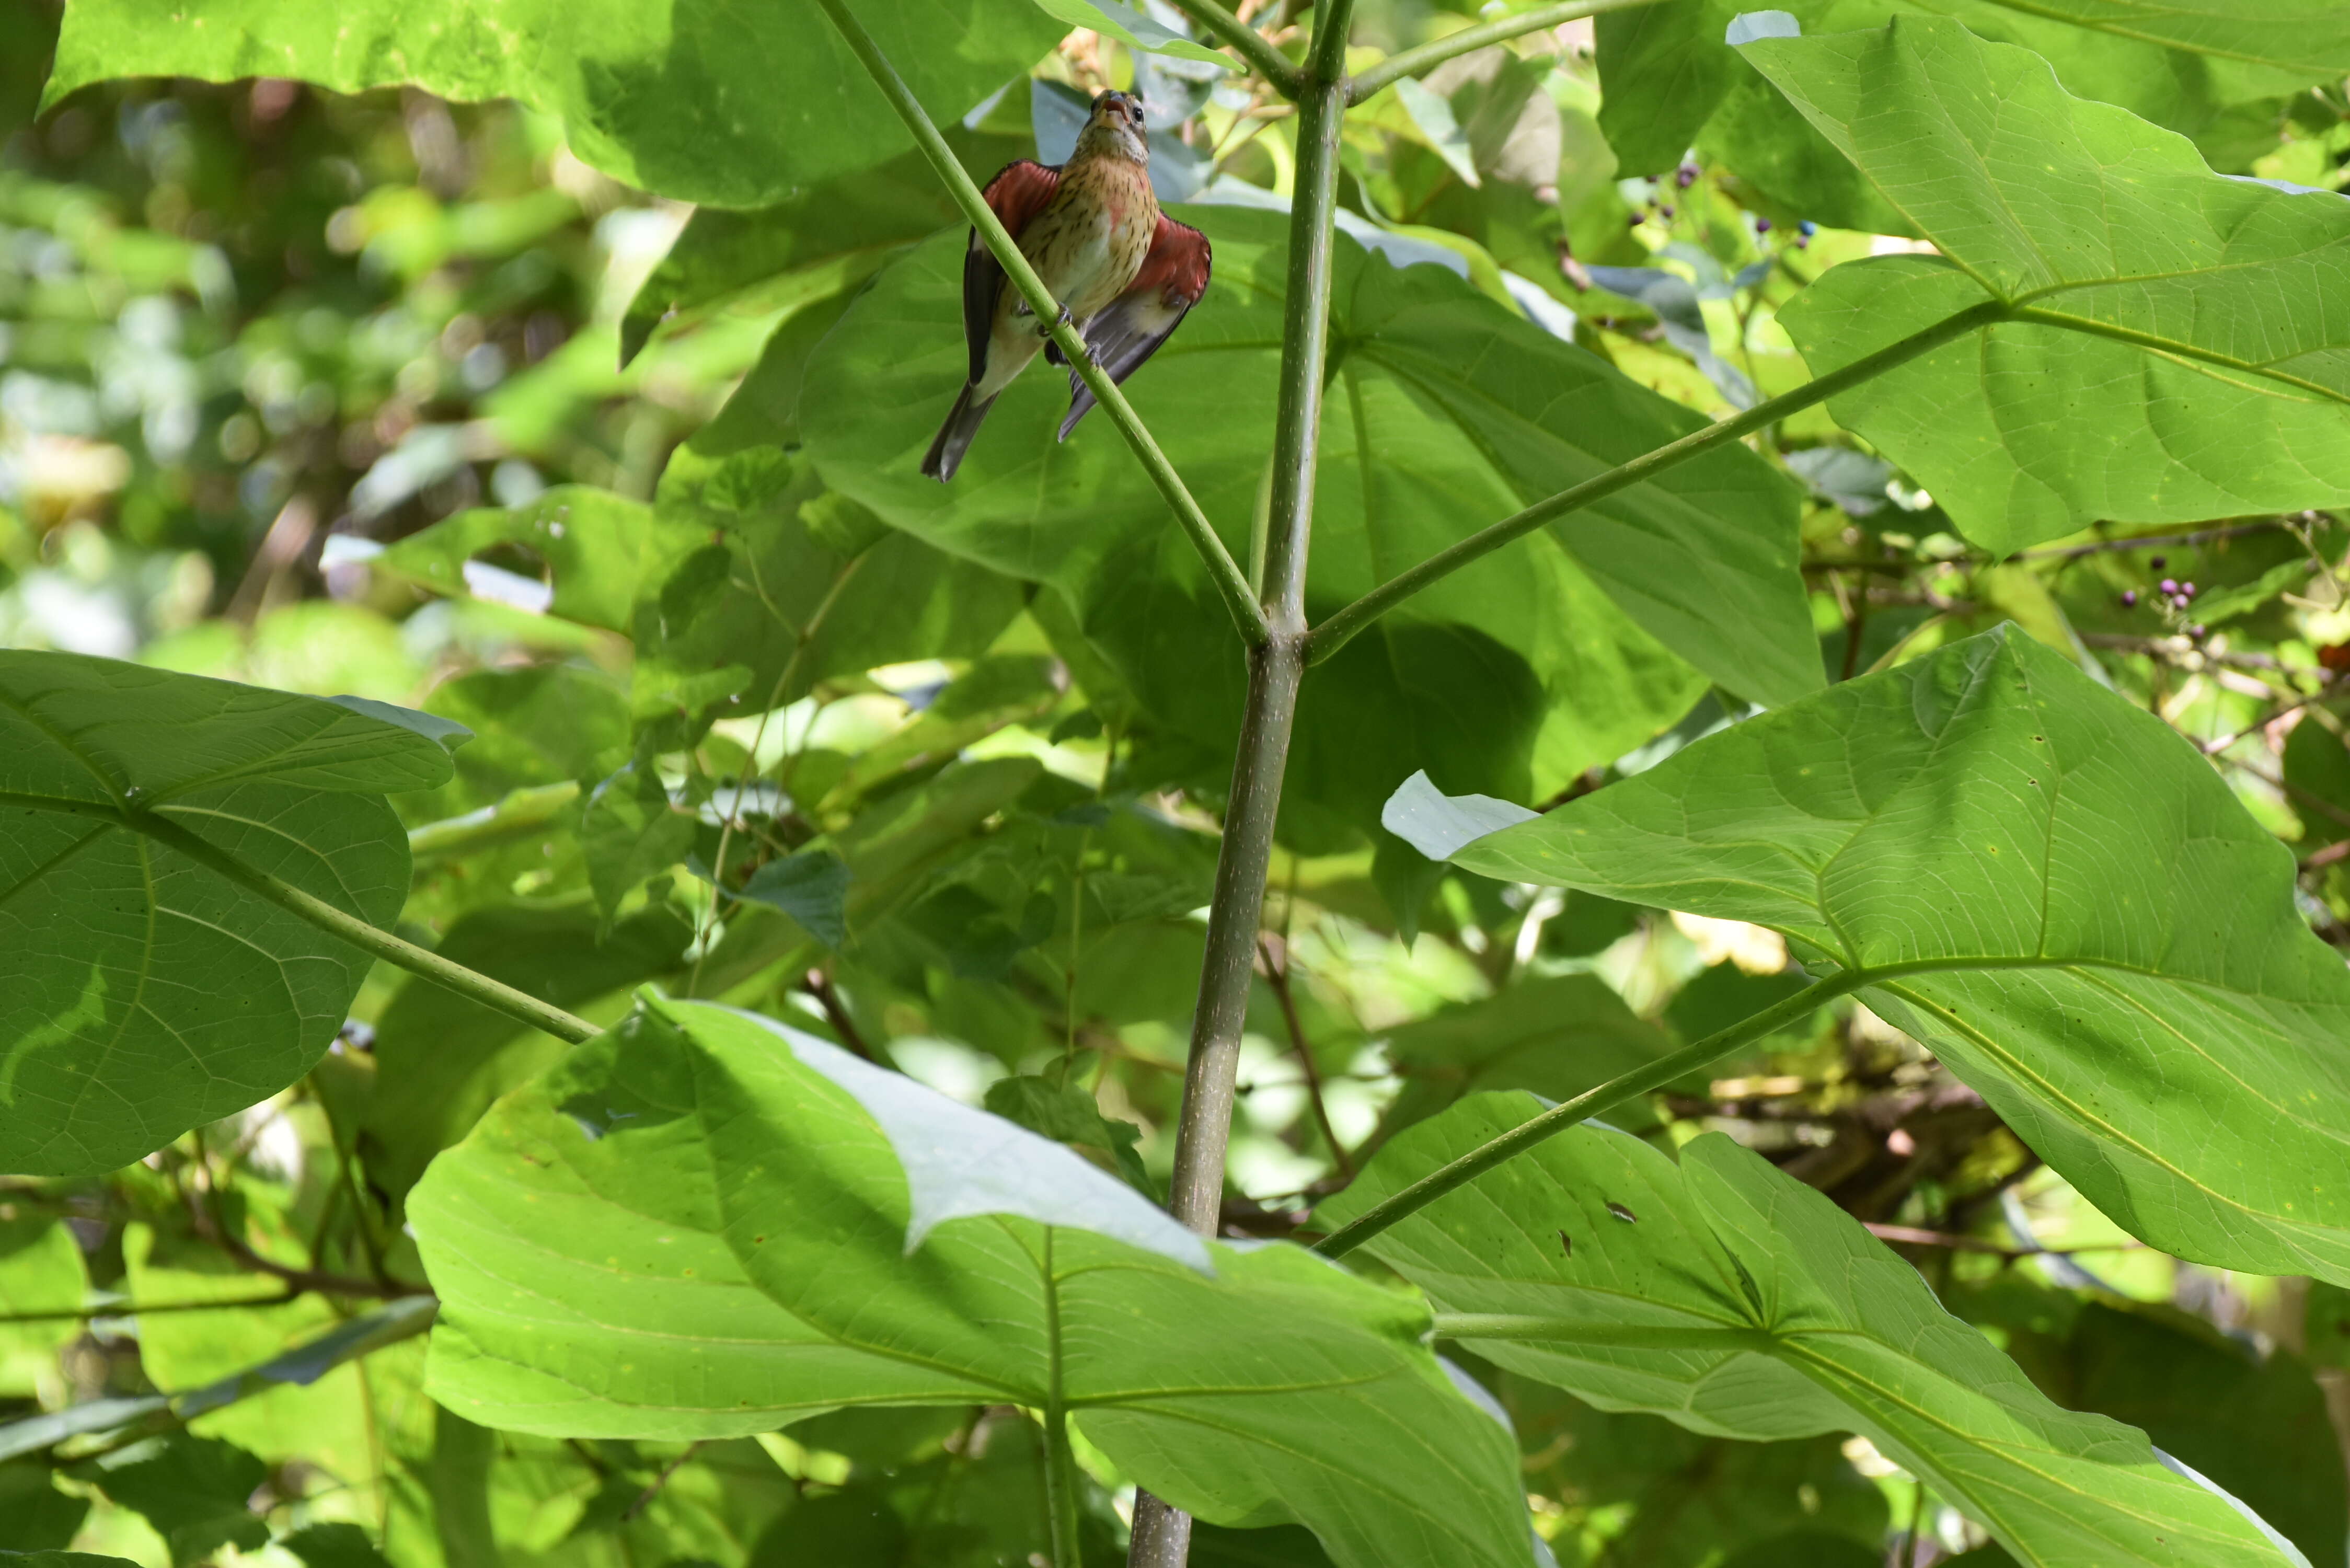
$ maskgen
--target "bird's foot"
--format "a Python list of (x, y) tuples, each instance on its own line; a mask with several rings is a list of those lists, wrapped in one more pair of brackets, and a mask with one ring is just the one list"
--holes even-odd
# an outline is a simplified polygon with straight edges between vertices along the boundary
[(1039, 324), (1036, 334), (1041, 337), (1049, 338), (1059, 327), (1074, 327), (1074, 317), (1070, 308), (1066, 303), (1061, 305), (1055, 320), (1050, 324)]

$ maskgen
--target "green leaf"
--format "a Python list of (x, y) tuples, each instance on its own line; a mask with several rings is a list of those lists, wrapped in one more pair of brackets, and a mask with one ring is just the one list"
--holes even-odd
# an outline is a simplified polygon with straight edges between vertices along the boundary
[[(1795, 571), (1794, 490), (1743, 449), (1725, 449), (1608, 501), (1419, 595), (1308, 677), (1291, 757), (1291, 798), (1328, 804), (1367, 827), (1395, 778), (1425, 765), (1456, 789), (1546, 790), (1656, 732), (1700, 694), (1697, 670), (1759, 701), (1783, 701), (1819, 684), (1818, 654)], [(876, 280), (816, 355), (803, 423), (812, 454), (830, 483), (939, 547), (1060, 588), (1089, 636), (1163, 723), (1214, 752), (1232, 746), (1243, 684), (1240, 655), (1204, 575), (1114, 429), (1099, 420), (1053, 443), (1067, 393), (1059, 378), (1033, 373), (1007, 390), (952, 486), (922, 479), (916, 464), (962, 374), (960, 237), (930, 241)], [(1343, 236), (1337, 241), (1331, 365), (1308, 603), (1323, 613), (1500, 516), (1697, 427), (1700, 420), (1496, 305), (1440, 266), (1395, 269)], [(1206, 206), (1187, 211), (1214, 243), (1217, 280), (1167, 347), (1128, 386), (1136, 405), (1235, 555), (1244, 558), (1265, 475), (1280, 342), (1286, 223), (1278, 214)]]
[(2010, 313), (1830, 400), (1830, 411), (1912, 472), (1972, 539), (2000, 553), (2095, 522), (2164, 523), (2336, 504), (2350, 494), (2350, 329), (2324, 307), (2350, 272), (2350, 202), (2328, 192), (2296, 193), (2212, 174), (2188, 142), (2116, 109), (2070, 97), (2040, 57), (2011, 46), (1985, 44), (1952, 22), (1908, 17), (1882, 31), (1754, 41), (1742, 51), (1942, 254), (1874, 259), (1833, 268), (1780, 315), (1814, 372), (1825, 374), (1969, 307), (2001, 301)]
[(646, 504), (592, 487), (566, 485), (550, 489), (525, 505), (511, 508), (473, 508), (455, 514), (400, 540), (369, 559), (369, 569), (392, 575), (443, 594), (467, 592), (467, 568), (475, 556), (502, 546), (518, 548), (546, 564), (553, 590), (547, 612), (582, 624), (624, 632), (629, 629), (641, 575), (649, 563), (682, 551), (654, 527)]
[(68, 1551), (43, 1551), (26, 1552), (0, 1551), (0, 1568), (141, 1568), (139, 1564), (120, 1557)]
[(1240, 68), (1232, 59), (1159, 24), (1139, 9), (1119, 4), (1118, 0), (1034, 0), (1043, 10), (1071, 26), (1093, 29), (1136, 49), (1201, 62), (1235, 70)]
[(2003, 1334), (2005, 1347), (2052, 1398), (2073, 1408), (2095, 1411), (2143, 1429), (2155, 1445), (2230, 1491), (2295, 1542), (2313, 1562), (2330, 1563), (2344, 1555), (2350, 1504), (2323, 1392), (2300, 1358), (2280, 1348), (2265, 1355), (2177, 1309), (2086, 1300), (2009, 1275), (1980, 1290), (1955, 1292), (1951, 1303), (1959, 1314)]
[[(80, 1248), (65, 1222), (52, 1214), (0, 1212), (0, 1319), (18, 1314), (75, 1312), (86, 1304), (88, 1280)], [(83, 1324), (69, 1315), (47, 1322), (0, 1323), (0, 1398), (31, 1397), (57, 1374), (57, 1351), (82, 1334)], [(0, 1493), (5, 1493), (5, 1473), (0, 1471)], [(0, 1535), (0, 1545), (12, 1544)]]
[(74, 1468), (75, 1478), (97, 1484), (110, 1501), (140, 1513), (167, 1542), (175, 1568), (204, 1559), (224, 1544), (251, 1551), (268, 1542), (269, 1526), (248, 1509), (247, 1500), (268, 1478), (268, 1468), (255, 1456), (231, 1444), (181, 1433), (143, 1441)]
[(1426, 1319), (1410, 1300), (1360, 1282), (1288, 1245), (1236, 1250), (1192, 1239), (1137, 1194), (1066, 1150), (763, 1020), (701, 1004), (655, 1003), (498, 1107), (463, 1147), (437, 1162), (411, 1203), (426, 1261), (448, 1314), (433, 1345), (432, 1387), (452, 1407), (511, 1428), (678, 1437), (766, 1430), (795, 1415), (848, 1404), (1017, 1404), (1041, 1408), (1057, 1379), (1084, 1436), (1139, 1484), (1214, 1522), (1309, 1524), (1341, 1563), (1523, 1563), (1529, 1546), (1505, 1431), (1460, 1395), (1417, 1341)]
[(0, 1563), (25, 1561), (11, 1552), (46, 1552), (66, 1546), (74, 1537), (89, 1510), (88, 1499), (68, 1495), (54, 1485), (49, 1469), (35, 1460), (0, 1466)]
[(299, 1560), (306, 1568), (390, 1568), (388, 1561), (359, 1525), (348, 1523), (315, 1524), (278, 1539), (274, 1544)]
[[(374, 1044), (376, 1085), (358, 1137), (371, 1181), (395, 1199), (404, 1196), (436, 1154), (462, 1139), (493, 1101), (552, 1064), (564, 1052), (561, 1043), (451, 990), (419, 978), (405, 981), (379, 1015)], [(650, 908), (603, 930), (595, 910), (577, 905), (557, 908), (499, 905), (473, 911), (453, 923), (436, 949), (443, 957), (559, 1007), (574, 1012), (675, 970), (692, 931), (683, 919), (668, 907)]]
[[(1695, 1430), (1752, 1439), (1856, 1430), (2038, 1568), (2212, 1562), (2292, 1564), (2306, 1562), (2223, 1494), (2165, 1465), (2140, 1432), (2054, 1406), (1976, 1331), (1946, 1314), (1918, 1274), (1826, 1199), (1716, 1133), (1667, 1154), (1630, 1136), (1588, 1123), (1551, 1139), (1408, 1217), (1365, 1245), (1425, 1291), (1440, 1312), (1439, 1324), (1500, 1366), (1565, 1387), (1604, 1408), (1656, 1410)], [(1326, 1211), (1337, 1223), (1534, 1114), (1542, 1102), (1523, 1094), (1480, 1096), (1400, 1135)]]
[(1654, 176), (1678, 164), (1741, 71), (1736, 53), (1722, 44), (1721, 0), (1669, 0), (1664, 4), (1606, 12), (1595, 20), (1596, 54), (1605, 92), (1597, 120), (1625, 174)]
[[(691, 215), (662, 261), (639, 287), (621, 321), (621, 365), (631, 361), (658, 329), (680, 330), (720, 311), (757, 316), (825, 299), (858, 285), (903, 246), (962, 221), (961, 212), (925, 157), (910, 152), (869, 169), (795, 191), (781, 202), (747, 213), (702, 206)], [(947, 128), (947, 140), (973, 178), (983, 182), (1003, 165), (1034, 151), (1025, 139), (969, 131), (958, 125)]]
[(2116, 1221), (2166, 1251), (2225, 1267), (2350, 1279), (2350, 973), (2294, 909), (2293, 857), (2252, 820), (2191, 745), (2036, 642), (2003, 628), (1699, 741), (1655, 768), (1459, 850), (1455, 863), (1507, 880), (1572, 886), (1664, 908), (1761, 923), (1785, 932), (1809, 972), (1851, 987), (1971, 1084), (2025, 1141)]
[(836, 856), (822, 850), (807, 850), (776, 859), (760, 867), (739, 890), (737, 897), (777, 909), (830, 949), (838, 950), (847, 940), (846, 898), (852, 879), (847, 866)]
[[(1384, 1136), (1431, 1116), (1471, 1093), (1524, 1088), (1555, 1101), (1566, 1099), (1666, 1054), (1672, 1044), (1661, 1030), (1638, 1018), (1607, 984), (1592, 975), (1566, 975), (1520, 981), (1488, 999), (1447, 1008), (1397, 1028), (1387, 1036), (1387, 1049), (1404, 1085), (1383, 1123)], [(1618, 1121), (1636, 1127), (1652, 1125), (1656, 1117), (1643, 1106), (1632, 1104), (1613, 1114)]]
[(1149, 1196), (1156, 1196), (1136, 1148), (1142, 1130), (1133, 1123), (1103, 1116), (1094, 1096), (1067, 1082), (1055, 1083), (1041, 1076), (1017, 1075), (1002, 1079), (988, 1086), (983, 1102), (987, 1112), (1052, 1140), (1097, 1151), (1114, 1165), (1125, 1181)]
[(608, 919), (616, 914), (622, 901), (648, 878), (682, 861), (696, 837), (698, 819), (691, 811), (679, 809), (649, 757), (629, 764), (596, 786), (585, 803), (580, 824), (581, 846), (598, 901)]
[(1723, 1568), (1882, 1568), (1883, 1554), (1848, 1537), (1807, 1532), (1776, 1537), (1755, 1544), (1727, 1560)]
[[(626, 183), (682, 200), (738, 208), (774, 202), (801, 185), (872, 167), (905, 149), (908, 132), (813, 0), (785, 0), (748, 13), (718, 0), (684, 0), (655, 9), (619, 0), (363, 0), (328, 9), (263, 0), (223, 0), (197, 10), (158, 15), (137, 0), (77, 0), (65, 21), (44, 107), (90, 83), (128, 76), (184, 77), (220, 82), (257, 76), (301, 78), (345, 94), (406, 83), (460, 102), (510, 98), (562, 119), (568, 143), (580, 157)], [(1025, 0), (861, 0), (857, 13), (935, 121), (954, 121), (1044, 55), (1067, 28)]]
[(0, 988), (13, 1000), (0, 1058), (0, 1170), (61, 1175), (102, 1172), (137, 1158), (185, 1130), (252, 1104), (302, 1075), (341, 1026), (369, 961), (355, 950), (151, 837), (120, 826), (126, 809), (150, 812), (227, 854), (379, 927), (396, 919), (410, 878), (407, 843), (383, 794), (437, 785), (450, 777), (450, 754), (434, 740), (329, 702), (70, 654), (0, 651), (0, 805), (10, 824), (0, 846)]

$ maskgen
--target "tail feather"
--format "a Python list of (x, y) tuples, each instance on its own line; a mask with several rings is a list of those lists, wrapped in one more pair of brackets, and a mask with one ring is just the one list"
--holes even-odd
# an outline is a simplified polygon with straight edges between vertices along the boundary
[(977, 396), (975, 385), (967, 382), (941, 428), (921, 465), (921, 473), (943, 483), (951, 479), (995, 399), (993, 395), (983, 398)]

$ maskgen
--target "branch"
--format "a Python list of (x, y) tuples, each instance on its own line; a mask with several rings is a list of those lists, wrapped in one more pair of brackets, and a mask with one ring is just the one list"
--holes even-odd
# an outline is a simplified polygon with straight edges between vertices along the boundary
[(1361, 103), (1402, 78), (1418, 76), (1451, 59), (1527, 34), (1607, 12), (1657, 4), (1659, 0), (1573, 0), (1566, 4), (1555, 4), (1458, 31), (1443, 37), (1392, 56), (1353, 78), (1348, 102)]
[(1708, 426), (1499, 521), (1397, 576), (1325, 620), (1312, 634), (1309, 663), (1326, 659), (1371, 622), (1427, 587), (1539, 527), (1868, 380), (1970, 331), (2005, 318), (2011, 308), (2002, 302), (1989, 300), (1732, 418)]
[(1295, 99), (1305, 84), (1304, 73), (1283, 55), (1263, 36), (1213, 0), (1171, 0), (1177, 8), (1243, 57), (1253, 70), (1286, 97)]
[(1288, 964), (1288, 946), (1281, 938), (1267, 932), (1259, 938), (1261, 969), (1274, 994), (1302, 1071), (1314, 1118), (1342, 1178), (1351, 1180), (1355, 1171), (1347, 1151), (1336, 1134), (1326, 1106), (1323, 1080), (1296, 1007)]
[(1863, 1222), (1866, 1230), (1881, 1241), (1908, 1245), (1985, 1253), (2012, 1259), (2142, 1250), (2146, 1244), (2134, 1239), (2112, 1242), (2056, 1247), (2019, 1247), (1987, 1239), (1895, 1224)]
[[(1242, 572), (1181, 479), (1134, 411), (1119, 387), (1097, 365), (1079, 334), (1069, 324), (1055, 324), (1050, 336), (1122, 434), (1170, 505), (1200, 556), (1245, 642), (1261, 646), (1269, 635), (1266, 621)], [(844, 0), (816, 0), (897, 111), (973, 227), (1042, 323), (1055, 323), (1062, 308), (1035, 273), (908, 87)]]
[(1314, 1245), (1325, 1256), (1342, 1256), (1405, 1218), (1530, 1147), (1639, 1095), (1658, 1089), (1684, 1074), (1706, 1066), (1744, 1044), (1804, 1017), (1827, 1002), (1882, 977), (1856, 970), (1814, 984), (1784, 1001), (1679, 1051), (1664, 1055), (1544, 1112), (1387, 1198)]

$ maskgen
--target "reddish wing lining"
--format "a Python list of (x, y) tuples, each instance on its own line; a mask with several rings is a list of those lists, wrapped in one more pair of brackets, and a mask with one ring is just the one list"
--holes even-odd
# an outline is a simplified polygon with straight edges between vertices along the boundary
[(1205, 236), (1199, 231), (1161, 214), (1150, 250), (1128, 293), (1140, 293), (1147, 289), (1175, 295), (1188, 304), (1197, 302), (1207, 287), (1211, 267), (1211, 248)]
[(1024, 160), (1010, 163), (984, 188), (983, 198), (1015, 241), (1031, 220), (1048, 203), (1058, 189), (1059, 171)]

